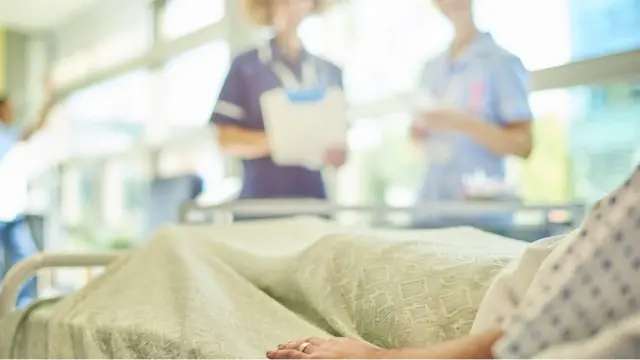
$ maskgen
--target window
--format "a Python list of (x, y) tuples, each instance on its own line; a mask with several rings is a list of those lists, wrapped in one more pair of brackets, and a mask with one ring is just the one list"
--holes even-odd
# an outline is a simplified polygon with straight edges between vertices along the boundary
[(571, 58), (571, 45), (570, 11), (569, 0), (547, 0), (525, 1), (495, 0), (477, 0), (476, 5), (476, 20), (480, 28), (491, 33), (497, 42), (521, 58), (528, 69), (534, 70), (556, 66), (569, 62)]
[(603, 90), (605, 89), (595, 89), (591, 91), (591, 107), (594, 109), (598, 109), (603, 107), (606, 106), (607, 102), (607, 93)]
[(533, 70), (552, 67), (575, 61), (632, 50), (640, 48), (640, 33), (637, 20), (640, 15), (640, 6), (632, 0), (546, 0), (524, 1), (496, 0), (477, 0), (476, 5), (477, 22), (481, 28), (491, 32), (499, 43), (509, 50), (521, 57), (528, 69)]
[(327, 59), (339, 65), (343, 65), (348, 54), (348, 49), (352, 41), (349, 23), (349, 9), (347, 4), (341, 4), (333, 7), (323, 14), (312, 17), (306, 20), (300, 28), (300, 35), (307, 49), (312, 53)]
[(348, 163), (341, 171), (338, 181), (339, 190), (337, 201), (343, 203), (385, 203), (398, 206), (411, 204), (415, 199), (423, 169), (424, 157), (408, 140), (407, 133), (412, 116), (408, 114), (399, 113), (368, 119), (360, 119), (356, 121), (350, 130), (349, 139), (350, 154)]
[[(347, 25), (343, 26), (345, 34), (342, 36), (351, 39), (345, 56), (345, 84), (349, 101), (353, 103), (370, 102), (412, 89), (416, 83), (418, 75), (425, 61), (439, 53), (444, 49), (451, 36), (451, 29), (441, 16), (433, 7), (429, 1), (417, 0), (354, 0), (342, 10), (348, 16)], [(318, 37), (325, 34), (319, 30)]]
[(169, 0), (165, 8), (162, 24), (162, 32), (165, 37), (169, 39), (174, 39), (191, 33), (218, 22), (222, 19), (225, 13), (225, 0)]
[(415, 85), (417, 76), (426, 60), (443, 50), (451, 36), (451, 29), (429, 1), (419, 0), (354, 0), (333, 7), (328, 12), (309, 19), (301, 26), (300, 35), (310, 51), (335, 62), (344, 68), (344, 80), (349, 102), (356, 103), (374, 101), (409, 90)]
[(131, 26), (105, 37), (101, 39), (91, 46), (78, 50), (69, 56), (57, 61), (53, 69), (53, 82), (58, 87), (68, 86), (74, 82), (101, 70), (116, 66), (141, 55), (149, 49), (150, 43), (149, 31), (146, 26), (148, 23), (142, 22), (136, 25)]
[[(525, 167), (525, 174), (523, 178), (525, 191), (531, 199), (546, 199), (551, 193), (556, 194), (556, 200), (573, 200), (593, 202), (619, 185), (637, 164), (638, 159), (633, 157), (640, 148), (637, 140), (640, 136), (640, 122), (636, 121), (640, 110), (640, 106), (632, 102), (628, 96), (628, 91), (632, 85), (627, 83), (619, 83), (603, 86), (584, 86), (567, 89), (539, 92), (533, 95), (532, 102), (536, 116), (536, 128), (537, 146)], [(604, 103), (594, 105), (591, 101), (591, 93), (604, 93)]]
[(152, 79), (150, 73), (145, 70), (139, 70), (99, 84), (72, 94), (66, 102), (66, 117), (69, 123), (71, 153), (78, 155), (103, 154), (125, 149), (131, 147), (143, 137), (145, 129), (152, 117)]
[(59, 62), (54, 67), (52, 73), (52, 80), (57, 87), (64, 87), (88, 75), (91, 70), (91, 62), (89, 54), (84, 51), (79, 51)]
[[(419, 72), (426, 61), (446, 48), (452, 36), (452, 28), (430, 1), (420, 0), (354, 0), (347, 3), (338, 5), (326, 13), (308, 20), (301, 29), (301, 36), (310, 50), (344, 66), (347, 95), (351, 103), (363, 103), (372, 102), (410, 90), (415, 85)], [(535, 70), (557, 66), (573, 61), (633, 49), (640, 47), (640, 33), (637, 29), (637, 22), (633, 22), (639, 12), (637, 4), (627, 0), (602, 1), (598, 0), (547, 0), (525, 1), (499, 0), (476, 0), (475, 4), (477, 21), (480, 28), (493, 34), (497, 42), (521, 58), (528, 69)], [(604, 26), (612, 22), (621, 26)]]
[(142, 233), (142, 226), (146, 218), (147, 206), (147, 195), (149, 190), (150, 178), (149, 173), (150, 163), (149, 158), (141, 154), (132, 155), (114, 158), (106, 163), (104, 175), (102, 182), (102, 221), (107, 227), (112, 237), (123, 237), (135, 242)]
[(630, 90), (630, 96), (633, 102), (638, 103), (640, 103), (640, 83), (633, 84)]
[(207, 124), (230, 64), (230, 53), (226, 41), (217, 41), (183, 54), (169, 61), (164, 69), (162, 83), (164, 100), (163, 105), (165, 116), (164, 122), (170, 127), (181, 128), (200, 126)]
[(570, 0), (571, 18), (571, 24), (573, 60), (578, 60), (617, 53), (640, 48), (640, 34), (637, 20), (640, 13), (640, 5), (634, 0), (620, 0), (604, 1), (590, 0), (584, 1)]
[(67, 227), (74, 228), (83, 224), (90, 226), (97, 221), (99, 214), (99, 183), (101, 175), (100, 163), (92, 164), (84, 163), (86, 164), (75, 164), (66, 166), (61, 178), (62, 184), (61, 212), (63, 224)]
[(148, 49), (150, 44), (148, 32), (145, 26), (147, 23), (141, 23), (140, 26), (116, 33), (106, 38), (94, 46), (91, 50), (90, 54), (92, 62), (92, 68), (96, 71), (112, 67), (132, 59), (142, 54)]
[(189, 144), (182, 144), (170, 147), (162, 151), (159, 158), (158, 171), (160, 177), (172, 177), (186, 175), (197, 174), (203, 181), (203, 191), (200, 197), (201, 200), (208, 204), (221, 202), (222, 200), (234, 197), (239, 189), (237, 179), (229, 178), (225, 178), (225, 160), (222, 154), (217, 147), (212, 133), (206, 132), (196, 139), (192, 139)]

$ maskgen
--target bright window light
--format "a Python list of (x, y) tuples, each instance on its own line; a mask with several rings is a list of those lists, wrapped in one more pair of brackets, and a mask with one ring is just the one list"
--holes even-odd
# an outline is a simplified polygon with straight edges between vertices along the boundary
[(169, 39), (174, 39), (191, 33), (218, 22), (224, 17), (225, 11), (225, 0), (170, 0), (166, 6), (162, 26), (162, 32), (165, 37)]

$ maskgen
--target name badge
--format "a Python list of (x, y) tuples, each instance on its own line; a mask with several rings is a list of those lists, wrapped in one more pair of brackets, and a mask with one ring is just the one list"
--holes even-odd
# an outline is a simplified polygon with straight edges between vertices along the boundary
[(472, 112), (476, 114), (484, 112), (485, 104), (485, 96), (486, 88), (484, 78), (479, 77), (476, 79), (474, 79), (470, 85), (467, 96), (467, 103), (468, 109)]

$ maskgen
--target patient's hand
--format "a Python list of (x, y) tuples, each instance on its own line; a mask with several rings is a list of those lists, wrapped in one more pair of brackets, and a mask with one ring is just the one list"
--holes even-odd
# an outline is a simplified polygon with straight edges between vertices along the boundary
[(372, 359), (377, 358), (381, 350), (361, 341), (345, 338), (334, 338), (327, 340), (315, 338), (310, 338), (302, 340), (294, 341), (279, 345), (277, 350), (269, 351), (266, 354), (269, 359)]
[(382, 349), (376, 348), (361, 341), (345, 338), (333, 338), (329, 340), (324, 340), (316, 338), (309, 338), (304, 340), (294, 341), (283, 345), (279, 345), (277, 350), (266, 352), (269, 359), (392, 359), (493, 359), (492, 347), (502, 336), (503, 332), (499, 329), (494, 329), (485, 332), (442, 343), (429, 348), (418, 348)]

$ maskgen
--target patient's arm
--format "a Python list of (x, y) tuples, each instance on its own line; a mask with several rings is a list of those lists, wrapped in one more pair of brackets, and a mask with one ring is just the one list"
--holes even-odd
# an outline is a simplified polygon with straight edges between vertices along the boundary
[(502, 335), (502, 331), (498, 330), (492, 330), (486, 332), (447, 342), (441, 344), (433, 347), (421, 349), (400, 349), (380, 350), (378, 358), (401, 359), (492, 359), (493, 355), (491, 350), (494, 343), (498, 341)]
[(360, 341), (346, 338), (337, 338), (326, 340), (310, 338), (279, 345), (277, 350), (267, 352), (267, 357), (271, 359), (391, 359), (487, 359), (493, 358), (491, 349), (493, 345), (502, 335), (501, 330), (493, 330), (456, 340), (455, 340), (432, 347), (420, 349), (416, 348), (392, 349), (379, 349)]

